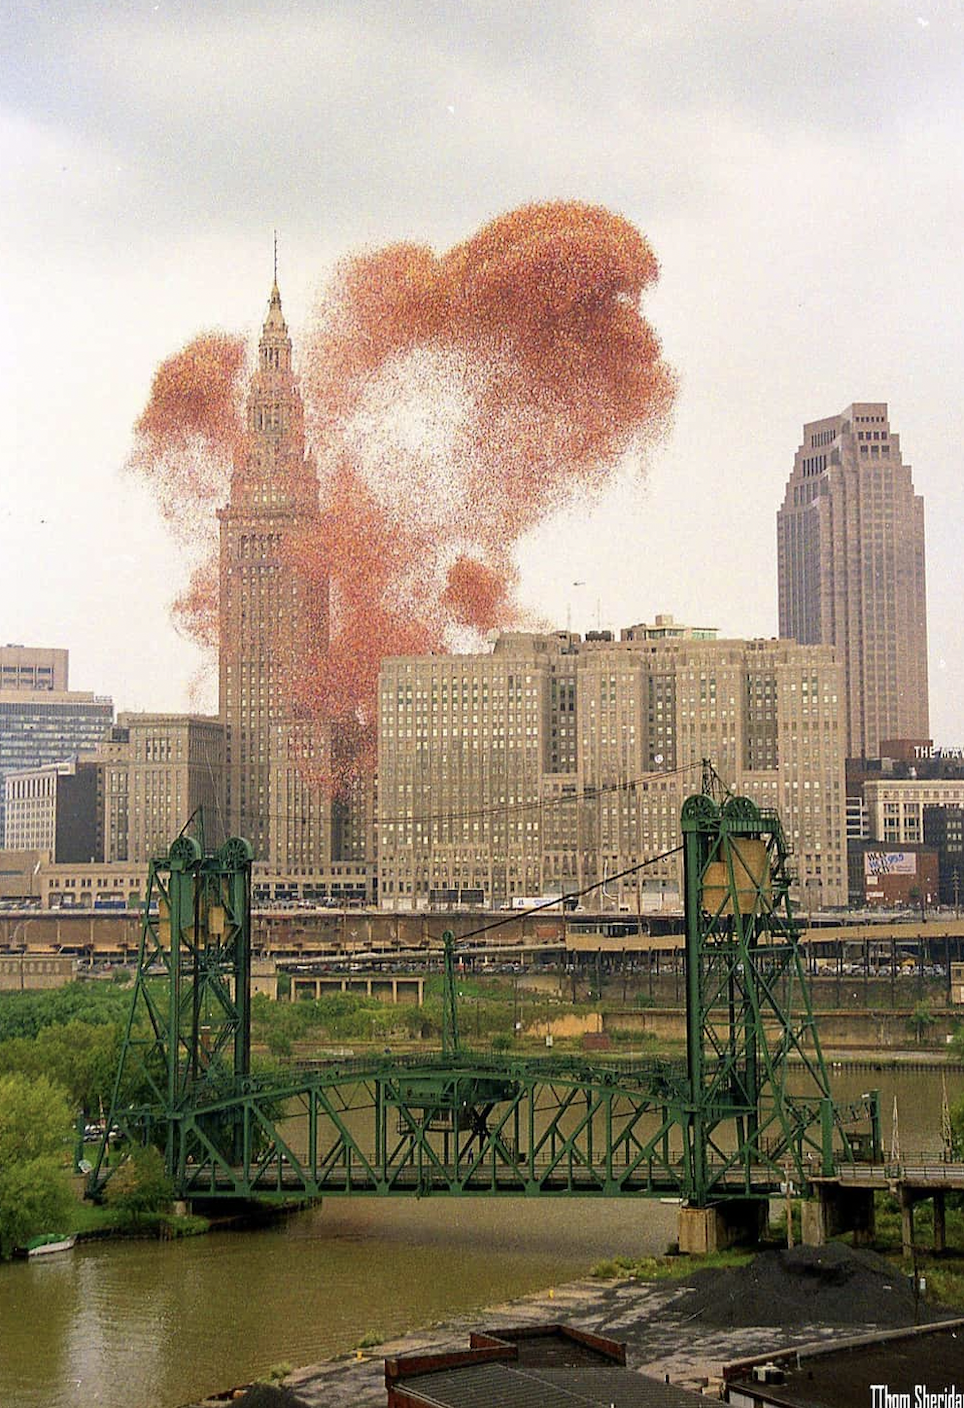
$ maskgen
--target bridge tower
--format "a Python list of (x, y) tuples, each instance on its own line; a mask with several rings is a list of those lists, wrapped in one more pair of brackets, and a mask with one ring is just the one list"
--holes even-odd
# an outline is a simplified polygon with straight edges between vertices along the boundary
[[(745, 797), (729, 795), (706, 777), (703, 792), (687, 798), (682, 810), (686, 929), (687, 1062), (688, 1104), (683, 1122), (684, 1158), (682, 1189), (687, 1206), (702, 1211), (719, 1201), (721, 1189), (737, 1168), (743, 1171), (748, 1200), (758, 1184), (790, 1180), (802, 1187), (814, 1175), (832, 1175), (841, 1140), (847, 1149), (846, 1123), (863, 1112), (841, 1111), (832, 1099), (789, 896), (788, 852), (779, 817)], [(788, 1082), (790, 1060), (794, 1062), (794, 1091)], [(755, 1217), (762, 1204), (746, 1204)]]
[[(97, 1193), (109, 1175), (105, 1163), (110, 1131), (134, 1144), (156, 1143), (164, 1149), (166, 1172), (176, 1181), (185, 1161), (184, 1120), (193, 1109), (238, 1094), (250, 1076), (251, 1031), (250, 930), (251, 847), (246, 840), (230, 838), (216, 852), (205, 852), (203, 839), (182, 833), (165, 854), (150, 861), (135, 984), (104, 1137), (89, 1180), (89, 1192)], [(241, 1157), (241, 1112), (214, 1120), (202, 1135), (226, 1161)]]

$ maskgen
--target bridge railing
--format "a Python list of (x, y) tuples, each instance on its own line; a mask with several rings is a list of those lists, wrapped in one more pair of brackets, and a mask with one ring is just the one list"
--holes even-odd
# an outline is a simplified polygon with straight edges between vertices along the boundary
[(944, 1149), (932, 1150), (910, 1151), (897, 1159), (890, 1159), (874, 1164), (842, 1164), (837, 1168), (835, 1176), (842, 1182), (865, 1182), (870, 1179), (886, 1182), (911, 1182), (942, 1183), (959, 1188), (964, 1188), (964, 1162), (951, 1151)]

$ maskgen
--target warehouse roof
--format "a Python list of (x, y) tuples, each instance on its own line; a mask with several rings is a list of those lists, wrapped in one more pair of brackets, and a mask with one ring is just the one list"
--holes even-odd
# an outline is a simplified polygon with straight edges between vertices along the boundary
[(416, 1355), (385, 1361), (390, 1408), (507, 1408), (545, 1408), (546, 1403), (608, 1408), (692, 1408), (699, 1396), (670, 1384), (627, 1370), (623, 1344), (560, 1325), (498, 1329), (472, 1335), (470, 1349), (449, 1354)]

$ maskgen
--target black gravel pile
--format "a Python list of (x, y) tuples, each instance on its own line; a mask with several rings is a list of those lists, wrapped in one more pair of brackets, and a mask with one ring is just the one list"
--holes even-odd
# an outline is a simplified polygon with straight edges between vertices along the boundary
[[(847, 1325), (872, 1325), (894, 1328), (914, 1323), (915, 1310), (912, 1282), (883, 1258), (870, 1250), (852, 1249), (836, 1242), (820, 1247), (802, 1247), (758, 1254), (746, 1267), (728, 1270), (707, 1269), (696, 1273), (684, 1283), (686, 1288), (671, 1308), (685, 1322), (722, 1328), (758, 1326), (793, 1327), (808, 1323)], [(928, 1305), (923, 1319), (940, 1318), (933, 1307)]]
[(249, 1387), (241, 1397), (232, 1401), (232, 1408), (307, 1408), (306, 1401), (284, 1386), (257, 1383)]

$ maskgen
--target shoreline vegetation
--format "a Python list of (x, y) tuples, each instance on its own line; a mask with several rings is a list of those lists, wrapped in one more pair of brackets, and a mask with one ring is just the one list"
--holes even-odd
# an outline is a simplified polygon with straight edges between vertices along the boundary
[[(172, 1192), (157, 1159), (136, 1151), (110, 1183), (106, 1207), (94, 1207), (82, 1201), (82, 1184), (68, 1174), (78, 1121), (105, 1124), (131, 998), (129, 972), (119, 971), (106, 981), (77, 981), (57, 990), (0, 993), (0, 1258), (37, 1234), (73, 1232), (80, 1236), (197, 1236), (212, 1224), (204, 1218), (168, 1214)], [(684, 1043), (619, 1026), (617, 1013), (655, 1009), (641, 975), (625, 975), (619, 1002), (567, 979), (553, 991), (525, 988), (516, 975), (465, 975), (458, 976), (460, 1022), (466, 1050), (532, 1058), (546, 1054), (547, 1034), (560, 1019), (573, 1018), (572, 1034), (554, 1034), (553, 1055), (584, 1051), (582, 1022), (608, 1014), (614, 1021), (605, 1034), (607, 1055), (681, 1058)], [(292, 1062), (392, 1053), (438, 1052), (443, 1022), (443, 978), (427, 973), (424, 1005), (390, 1005), (365, 995), (338, 991), (298, 1002), (274, 1001), (256, 994), (251, 1005), (255, 1062), (262, 1073), (281, 1071)], [(956, 1069), (964, 1056), (964, 1024), (947, 1046), (927, 1048), (918, 1043), (931, 1026), (926, 1002), (906, 1019), (906, 1044), (901, 1050), (827, 1050), (830, 1068), (900, 1069), (912, 1066)], [(956, 1129), (964, 1130), (964, 1101), (954, 1112)], [(143, 1093), (132, 1087), (124, 1096), (134, 1101)]]

